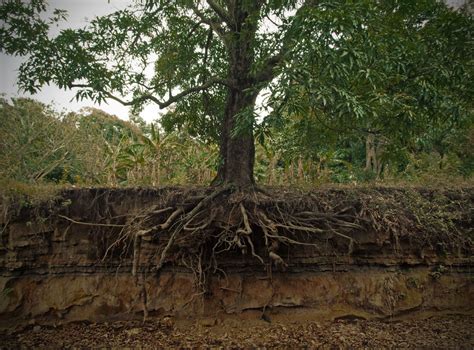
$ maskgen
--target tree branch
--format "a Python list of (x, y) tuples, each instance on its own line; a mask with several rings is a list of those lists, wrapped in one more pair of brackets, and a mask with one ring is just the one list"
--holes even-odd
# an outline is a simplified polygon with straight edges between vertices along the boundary
[[(268, 82), (272, 80), (275, 76), (275, 69), (282, 63), (286, 53), (290, 51), (292, 47), (292, 43), (290, 34), (292, 29), (289, 29), (283, 38), (282, 42), (282, 46), (279, 51), (279, 52), (272, 56), (268, 57), (260, 70), (254, 76), (254, 82), (258, 84), (259, 83)], [(289, 26), (292, 27), (294, 23), (294, 19), (299, 16), (303, 12), (305, 8), (309, 6), (313, 2), (310, 0), (306, 0), (300, 7), (296, 12), (293, 18), (293, 23)]]
[(213, 11), (218, 15), (221, 20), (231, 27), (233, 26), (232, 20), (223, 8), (213, 0), (207, 0), (208, 5), (210, 6)]
[(255, 74), (254, 78), (254, 82), (258, 84), (258, 83), (269, 82), (274, 78), (275, 74), (275, 68), (280, 65), (283, 60), (284, 56), (284, 50), (281, 50), (280, 52), (268, 58), (263, 65), (262, 69), (257, 73)]
[(228, 41), (226, 37), (226, 32), (222, 26), (220, 22), (207, 17), (204, 13), (200, 11), (198, 7), (193, 3), (191, 1), (191, 8), (194, 13), (201, 21), (203, 23), (207, 24), (220, 38), (225, 47), (228, 48)]
[[(168, 99), (164, 101), (159, 100), (158, 98), (149, 93), (145, 93), (142, 95), (131, 100), (127, 101), (120, 98), (107, 91), (101, 90), (97, 90), (101, 93), (107, 98), (109, 98), (118, 102), (125, 106), (129, 106), (144, 102), (149, 100), (155, 103), (162, 109), (167, 107), (185, 97), (190, 94), (204, 90), (209, 88), (214, 85), (219, 84), (227, 86), (232, 88), (232, 84), (229, 81), (218, 78), (210, 78), (207, 82), (202, 84), (185, 90), (176, 95), (172, 96)], [(69, 84), (69, 88), (93, 88), (90, 84)]]

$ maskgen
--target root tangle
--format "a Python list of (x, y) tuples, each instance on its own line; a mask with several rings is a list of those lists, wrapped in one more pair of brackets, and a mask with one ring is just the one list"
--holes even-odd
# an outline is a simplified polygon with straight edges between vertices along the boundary
[(132, 219), (126, 230), (127, 234), (133, 241), (133, 258), (132, 275), (137, 276), (142, 264), (140, 259), (142, 241), (150, 241), (155, 247), (157, 260), (144, 267), (159, 273), (166, 263), (172, 263), (187, 267), (195, 274), (196, 286), (202, 291), (206, 290), (207, 274), (219, 271), (218, 257), (225, 252), (232, 254), (239, 251), (243, 255), (252, 257), (268, 270), (274, 267), (283, 271), (289, 265), (281, 256), (281, 248), (299, 245), (320, 249), (320, 243), (336, 239), (346, 241), (348, 254), (352, 251), (354, 240), (347, 234), (352, 230), (361, 228), (354, 216), (347, 214), (347, 209), (335, 213), (325, 212), (310, 202), (297, 204), (283, 197), (272, 198), (267, 192), (244, 192), (235, 190), (230, 187), (220, 187), (208, 193), (191, 196), (184, 193), (177, 193), (169, 197), (161, 208), (156, 206)]

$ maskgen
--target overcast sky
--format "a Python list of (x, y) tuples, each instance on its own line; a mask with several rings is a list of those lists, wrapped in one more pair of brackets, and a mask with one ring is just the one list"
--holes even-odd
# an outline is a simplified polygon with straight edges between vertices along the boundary
[[(83, 107), (90, 106), (94, 106), (102, 109), (111, 114), (114, 114), (123, 119), (128, 119), (128, 108), (114, 101), (109, 101), (108, 104), (97, 105), (88, 100), (78, 101), (72, 100), (75, 95), (74, 91), (67, 91), (61, 90), (55, 86), (46, 86), (42, 88), (41, 92), (32, 96), (18, 91), (17, 78), (17, 71), (23, 58), (7, 56), (0, 53), (0, 93), (5, 93), (7, 97), (26, 96), (30, 96), (45, 103), (55, 105), (57, 110), (66, 109), (69, 111), (77, 111)], [(132, 0), (90, 0), (49, 0), (50, 9), (58, 8), (67, 10), (69, 15), (67, 21), (62, 24), (57, 30), (69, 27), (72, 28), (79, 28), (85, 26), (87, 22), (95, 16), (99, 16), (107, 14), (123, 8), (130, 4)], [(142, 113), (142, 117), (149, 121), (156, 119), (159, 113), (158, 107), (154, 106), (148, 106)]]

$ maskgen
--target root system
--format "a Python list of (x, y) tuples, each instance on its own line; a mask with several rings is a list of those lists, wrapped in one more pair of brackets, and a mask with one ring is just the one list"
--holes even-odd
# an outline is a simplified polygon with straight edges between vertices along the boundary
[[(271, 273), (272, 269), (284, 270), (289, 266), (283, 253), (293, 246), (306, 246), (326, 255), (337, 254), (351, 254), (358, 243), (357, 238), (361, 233), (370, 232), (390, 239), (395, 251), (401, 250), (400, 240), (408, 241), (421, 249), (440, 249), (446, 252), (457, 252), (472, 249), (473, 191), (440, 192), (381, 188), (377, 189), (335, 189), (304, 192), (269, 189), (263, 190), (241, 191), (228, 187), (201, 189), (177, 189), (168, 191), (156, 204), (134, 216), (130, 217), (119, 240), (133, 242), (133, 274), (137, 275), (141, 265), (158, 273), (165, 264), (174, 264), (187, 267), (194, 272), (198, 289), (205, 293), (207, 277), (210, 273), (220, 272), (219, 263), (226, 256), (234, 256), (239, 253), (245, 257), (252, 257)], [(143, 241), (150, 241), (156, 252), (153, 260), (141, 261), (141, 246)]]

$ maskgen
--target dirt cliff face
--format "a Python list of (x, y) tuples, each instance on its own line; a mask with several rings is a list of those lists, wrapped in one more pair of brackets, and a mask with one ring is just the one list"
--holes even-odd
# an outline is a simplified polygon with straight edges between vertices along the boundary
[[(218, 319), (230, 314), (244, 314), (275, 319), (293, 317), (301, 319), (370, 318), (396, 317), (417, 313), (473, 313), (474, 302), (472, 245), (467, 244), (454, 251), (432, 243), (424, 245), (410, 235), (395, 235), (389, 230), (355, 230), (350, 234), (356, 243), (349, 253), (345, 247), (338, 248), (338, 242), (329, 238), (316, 246), (301, 245), (281, 247), (279, 253), (286, 263), (286, 267), (263, 264), (249, 254), (233, 251), (219, 256), (219, 268), (212, 271), (204, 283), (187, 262), (176, 259), (157, 272), (152, 268), (158, 259), (155, 246), (166, 237), (142, 241), (136, 275), (132, 276), (134, 257), (133, 242), (124, 237), (124, 225), (131, 216), (137, 216), (170, 190), (140, 190), (80, 189), (65, 192), (50, 202), (32, 207), (3, 203), (4, 216), (1, 225), (0, 268), (0, 327), (8, 327), (22, 323), (52, 323), (82, 320), (94, 321), (142, 317), (144, 313), (149, 315), (202, 316)], [(471, 221), (464, 219), (456, 222), (469, 241), (472, 231)], [(466, 196), (472, 213), (473, 189), (459, 195)]]

